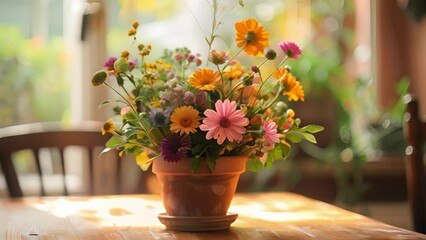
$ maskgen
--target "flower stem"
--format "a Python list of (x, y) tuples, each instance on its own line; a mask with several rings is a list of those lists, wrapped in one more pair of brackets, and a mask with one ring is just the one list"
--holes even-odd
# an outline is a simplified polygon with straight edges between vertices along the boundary
[(222, 69), (222, 71), (237, 57), (245, 48), (246, 47), (242, 48), (235, 54), (235, 55), (231, 57), (227, 63), (226, 63)]
[(149, 139), (154, 145), (159, 145), (157, 144), (156, 144), (154, 140), (153, 140), (149, 134), (149, 133), (145, 127), (142, 123), (139, 118), (139, 115), (134, 106), (129, 102), (127, 98), (126, 98), (119, 92), (107, 83), (105, 82), (103, 83), (117, 94), (126, 102), (128, 106), (130, 106), (132, 110), (136, 116), (137, 119), (139, 124), (145, 132), (146, 132)]

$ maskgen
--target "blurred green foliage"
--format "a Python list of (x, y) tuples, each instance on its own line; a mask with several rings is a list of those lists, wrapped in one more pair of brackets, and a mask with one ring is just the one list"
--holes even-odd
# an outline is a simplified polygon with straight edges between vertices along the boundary
[[(348, 59), (353, 59), (356, 48), (354, 29), (354, 1), (340, 0), (313, 0), (312, 8), (313, 39), (306, 47), (298, 65), (292, 66), (292, 70), (304, 84), (307, 98), (313, 101), (324, 101), (329, 98), (329, 103), (334, 108), (331, 125), (326, 126), (326, 131), (330, 136), (329, 141), (325, 147), (321, 148), (311, 145), (305, 145), (303, 150), (318, 161), (319, 165), (331, 165), (333, 169), (338, 191), (335, 202), (351, 205), (358, 203), (369, 188), (368, 182), (365, 183), (363, 173), (366, 162), (380, 155), (395, 154), (403, 155), (404, 142), (402, 132), (402, 117), (405, 109), (402, 101), (397, 101), (392, 109), (384, 111), (379, 109), (377, 102), (376, 86), (373, 79), (372, 72), (361, 73), (355, 76), (351, 75), (351, 68)], [(402, 97), (408, 91), (408, 81), (404, 78), (394, 90)], [(319, 113), (318, 118), (328, 117)], [(336, 27), (330, 27), (330, 23), (334, 23)]]
[(11, 26), (0, 25), (0, 117), (0, 126), (7, 126), (22, 123), (44, 121), (58, 121), (67, 119), (70, 107), (70, 84), (68, 54), (65, 51), (62, 38), (59, 37), (50, 39), (46, 43), (42, 43), (34, 39), (27, 39), (23, 37), (19, 28)]

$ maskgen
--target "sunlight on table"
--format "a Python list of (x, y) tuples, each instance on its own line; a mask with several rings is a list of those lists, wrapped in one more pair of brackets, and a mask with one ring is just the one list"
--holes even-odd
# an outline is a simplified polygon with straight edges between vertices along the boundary
[[(123, 226), (144, 227), (163, 226), (157, 218), (157, 214), (165, 212), (160, 196), (152, 196), (144, 198), (140, 198), (136, 196), (127, 196), (119, 198), (110, 197), (92, 198), (60, 198), (53, 201), (45, 201), (42, 203), (35, 202), (27, 203), (32, 207), (40, 211), (47, 212), (59, 218), (81, 219), (85, 221), (95, 223), (102, 226)], [(237, 220), (233, 225), (237, 226), (254, 225), (260, 227), (264, 224), (278, 224), (296, 222), (323, 222), (324, 220), (345, 222), (358, 221), (363, 217), (359, 215), (341, 215), (342, 209), (331, 210), (325, 206), (326, 203), (318, 202), (314, 202), (310, 205), (296, 197), (278, 201), (271, 194), (269, 198), (244, 195), (235, 198), (230, 208), (230, 212), (234, 212), (240, 214)]]

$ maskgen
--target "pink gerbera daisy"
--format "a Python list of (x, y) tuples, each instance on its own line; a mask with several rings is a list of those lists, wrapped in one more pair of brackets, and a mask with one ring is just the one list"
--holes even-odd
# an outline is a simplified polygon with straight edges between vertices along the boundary
[(275, 122), (271, 121), (263, 121), (262, 128), (263, 136), (268, 143), (272, 146), (277, 142), (280, 142), (280, 139), (279, 139), (281, 135), (279, 134), (277, 130), (277, 126)]
[(217, 143), (222, 144), (227, 138), (230, 142), (243, 140), (243, 135), (247, 130), (243, 127), (248, 125), (249, 121), (245, 116), (244, 112), (236, 109), (237, 103), (234, 101), (230, 102), (227, 98), (223, 103), (220, 99), (215, 103), (215, 107), (216, 111), (211, 109), (207, 109), (204, 113), (206, 117), (203, 121), (199, 128), (204, 131), (208, 131), (206, 135), (206, 139), (210, 139), (212, 138), (217, 139)]
[(302, 50), (300, 48), (296, 43), (289, 41), (281, 41), (279, 44), (279, 46), (286, 55), (290, 58), (297, 60), (299, 56), (300, 55), (302, 54)]

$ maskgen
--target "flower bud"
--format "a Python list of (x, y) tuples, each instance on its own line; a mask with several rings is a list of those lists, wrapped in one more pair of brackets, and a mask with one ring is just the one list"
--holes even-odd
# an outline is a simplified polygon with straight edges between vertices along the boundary
[(252, 67), (251, 65), (251, 69), (254, 73), (258, 73), (259, 72), (259, 68), (257, 66), (253, 65)]
[(275, 112), (280, 112), (280, 113), (286, 110), (288, 107), (286, 103), (282, 101), (278, 101), (275, 105), (274, 108)]
[(295, 115), (295, 111), (292, 109), (288, 109), (286, 112), (286, 116), (289, 118), (293, 118)]
[(93, 86), (98, 86), (104, 83), (104, 82), (107, 77), (107, 73), (104, 71), (99, 71), (97, 72), (93, 75), (93, 76), (91, 81)]
[(132, 24), (132, 27), (135, 29), (137, 29), (139, 25), (139, 22), (138, 21), (134, 21)]
[(224, 51), (221, 51), (217, 52), (216, 50), (212, 50), (209, 55), (208, 58), (208, 60), (216, 65), (219, 65), (224, 63), (229, 59), (229, 55)]
[(291, 67), (288, 65), (286, 65), (284, 66), (287, 71), (287, 72), (291, 72)]
[(130, 29), (128, 32), (128, 36), (132, 36), (136, 35), (136, 30), (134, 29)]
[(202, 64), (202, 60), (199, 58), (197, 58), (196, 61), (196, 65), (199, 66)]
[(129, 56), (129, 52), (126, 50), (122, 52), (121, 55), (122, 58), (127, 58)]
[(119, 106), (115, 106), (113, 109), (113, 112), (118, 115), (120, 114), (121, 108)]
[(272, 50), (274, 49), (269, 49), (266, 54), (265, 57), (269, 60), (273, 60), (275, 59), (277, 55), (276, 51)]
[(188, 62), (192, 62), (194, 60), (195, 56), (191, 54), (188, 56)]

